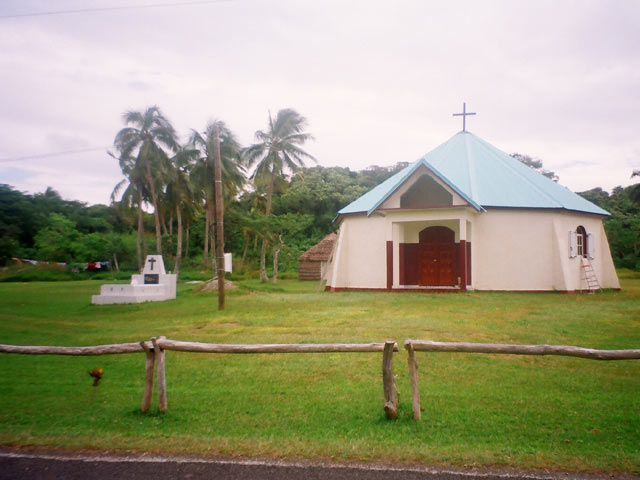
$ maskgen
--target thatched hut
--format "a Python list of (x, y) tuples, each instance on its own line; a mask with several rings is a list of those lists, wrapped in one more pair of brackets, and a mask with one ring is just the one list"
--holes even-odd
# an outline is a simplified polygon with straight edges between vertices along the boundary
[(335, 233), (331, 233), (318, 243), (302, 254), (299, 258), (299, 280), (320, 280), (324, 268), (326, 264), (330, 259), (337, 236)]

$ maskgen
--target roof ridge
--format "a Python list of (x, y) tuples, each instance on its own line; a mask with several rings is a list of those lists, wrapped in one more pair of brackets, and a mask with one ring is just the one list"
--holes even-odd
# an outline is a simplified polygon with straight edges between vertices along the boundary
[[(479, 142), (480, 146), (500, 161), (502, 165), (503, 165), (532, 187), (535, 191), (544, 196), (560, 208), (565, 208), (563, 204), (558, 201), (558, 200), (542, 189), (532, 181), (518, 169), (513, 167), (513, 164), (505, 158), (503, 158), (495, 153), (497, 151), (504, 154), (515, 162), (519, 162), (518, 160), (503, 152), (487, 142), (471, 133)], [(552, 181), (533, 169), (531, 171), (539, 174), (547, 180)], [(521, 165), (527, 168), (531, 168), (523, 164)]]
[(439, 154), (438, 158), (444, 157), (444, 155), (448, 149), (452, 148), (453, 141), (457, 136), (459, 134), (456, 134), (443, 143), (425, 153), (418, 161), (421, 160), (426, 159), (427, 156), (434, 153), (437, 149)]
[(429, 162), (426, 158), (422, 158), (421, 161), (426, 168), (431, 171), (432, 174), (436, 176), (440, 179), (450, 188), (471, 206), (478, 211), (485, 211), (483, 207), (474, 199), (468, 195), (452, 181), (437, 168)]
[[(464, 142), (469, 166), (468, 171), (469, 180), (470, 188), (470, 196), (475, 202), (479, 203), (477, 192), (477, 185), (475, 171), (475, 160), (473, 155), (471, 154), (470, 145), (465, 136)], [(468, 132), (471, 135), (475, 137), (472, 133)]]

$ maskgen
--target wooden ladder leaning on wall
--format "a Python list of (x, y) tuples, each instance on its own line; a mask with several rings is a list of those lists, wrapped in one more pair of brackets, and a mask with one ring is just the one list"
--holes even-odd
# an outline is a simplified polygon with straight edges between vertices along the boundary
[(581, 257), (581, 268), (583, 273), (582, 278), (586, 284), (590, 294), (601, 288), (592, 265), (588, 258), (584, 257)]

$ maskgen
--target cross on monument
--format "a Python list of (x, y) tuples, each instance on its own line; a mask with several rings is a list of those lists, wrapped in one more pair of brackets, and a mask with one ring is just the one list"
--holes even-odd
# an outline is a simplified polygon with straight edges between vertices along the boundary
[(151, 264), (150, 270), (153, 271), (154, 264), (157, 260), (155, 258), (151, 258), (147, 261)]
[(463, 102), (463, 112), (461, 113), (454, 113), (453, 116), (463, 116), (463, 130), (461, 131), (465, 132), (466, 130), (466, 116), (471, 115), (476, 115), (476, 113), (474, 112), (467, 113), (466, 110), (466, 103)]

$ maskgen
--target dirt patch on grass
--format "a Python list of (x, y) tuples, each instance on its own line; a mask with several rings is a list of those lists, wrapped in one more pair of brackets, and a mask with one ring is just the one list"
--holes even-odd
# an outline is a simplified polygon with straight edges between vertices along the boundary
[[(194, 288), (194, 292), (198, 293), (201, 292), (209, 292), (218, 290), (218, 279), (219, 278), (215, 277), (210, 280), (203, 283)], [(225, 279), (224, 282), (224, 287), (225, 291), (228, 290), (237, 290), (239, 287), (232, 282)]]

